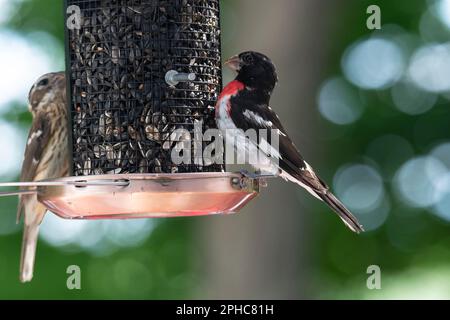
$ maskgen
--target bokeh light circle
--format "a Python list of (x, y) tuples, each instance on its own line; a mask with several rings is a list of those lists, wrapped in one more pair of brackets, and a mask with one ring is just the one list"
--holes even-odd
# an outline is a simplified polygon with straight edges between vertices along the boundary
[(437, 216), (447, 221), (450, 221), (450, 172), (447, 172), (445, 175), (440, 177), (438, 181), (439, 195), (438, 199), (432, 208), (432, 212)]
[(345, 125), (353, 123), (360, 118), (364, 110), (364, 106), (359, 98), (357, 90), (342, 78), (336, 77), (328, 80), (321, 87), (318, 98), (319, 111), (323, 117), (333, 123), (340, 125)]
[(346, 78), (356, 86), (366, 89), (382, 89), (391, 86), (401, 78), (406, 64), (401, 48), (397, 43), (391, 40), (382, 38), (371, 38), (356, 43), (349, 48), (344, 55), (342, 61), (342, 68)]
[(361, 164), (352, 164), (341, 167), (334, 176), (333, 184), (337, 195), (349, 208), (359, 212), (364, 212), (372, 210), (378, 205), (383, 198), (384, 190), (382, 179), (379, 173), (373, 168), (369, 166)]
[(447, 221), (450, 221), (450, 142), (444, 142), (434, 147), (430, 153), (431, 156), (439, 160), (446, 168), (448, 172), (438, 178), (436, 183), (436, 187), (438, 194), (438, 198), (431, 211), (437, 216)]
[(430, 155), (442, 162), (450, 171), (450, 142), (445, 142), (436, 146), (431, 150)]
[(419, 207), (419, 208), (432, 206), (439, 200), (441, 187), (439, 180), (447, 173), (447, 169), (444, 164), (437, 159), (431, 156), (423, 156), (410, 159), (398, 170), (394, 179), (394, 184), (401, 199), (408, 205), (412, 207)]
[(0, 130), (1, 134), (0, 143), (0, 150), (7, 151), (2, 153), (2, 161), (0, 161), (0, 176), (4, 176), (8, 178), (11, 178), (18, 174), (20, 169), (24, 151), (25, 147), (26, 137), (25, 133), (20, 130), (14, 126), (6, 122), (0, 121)]
[(76, 251), (83, 249), (95, 255), (105, 255), (113, 252), (116, 248), (137, 246), (147, 239), (152, 232), (155, 226), (154, 220), (148, 219), (108, 220), (64, 220), (49, 212), (48, 212), (42, 224), (41, 230), (40, 234), (45, 241), (51, 245), (69, 251)]
[(36, 79), (43, 74), (51, 71), (55, 71), (55, 64), (38, 45), (34, 44), (20, 35), (9, 31), (0, 31), (0, 46), (6, 50), (0, 50), (0, 66), (3, 74), (8, 76), (0, 77), (0, 111), (8, 106), (10, 102), (17, 101), (25, 102), (30, 88)]
[(436, 0), (432, 3), (430, 8), (435, 15), (446, 27), (450, 29), (450, 0)]
[(428, 111), (436, 104), (438, 97), (436, 94), (421, 90), (418, 87), (411, 83), (406, 81), (402, 81), (393, 86), (391, 90), (392, 97), (395, 107), (402, 112), (411, 115), (416, 115), (424, 113)]
[(428, 44), (416, 50), (412, 57), (408, 72), (410, 77), (416, 86), (427, 91), (440, 93), (450, 90), (450, 43), (444, 44)]

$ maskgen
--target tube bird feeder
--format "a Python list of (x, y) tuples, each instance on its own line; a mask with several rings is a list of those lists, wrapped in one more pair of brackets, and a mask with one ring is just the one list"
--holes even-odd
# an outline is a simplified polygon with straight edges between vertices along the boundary
[[(68, 20), (66, 35), (66, 71), (71, 132), (72, 176), (56, 180), (60, 185), (39, 186), (37, 190), (39, 200), (53, 212), (65, 218), (121, 218), (198, 215), (236, 212), (259, 192), (259, 181), (234, 173), (226, 173), (224, 163), (206, 163), (195, 149), (204, 149), (207, 144), (192, 141), (196, 130), (202, 132), (216, 128), (214, 107), (222, 86), (221, 72), (220, 11), (219, 0), (66, 0), (67, 14), (73, 13), (78, 20), (71, 25)], [(174, 162), (172, 155), (180, 143), (191, 145), (189, 154), (184, 154), (182, 163)]]
[(195, 124), (200, 124), (203, 131), (215, 127), (214, 105), (221, 88), (220, 18), (219, 13), (219, 0), (162, 0), (102, 1), (68, 0), (68, 6), (78, 6), (82, 15), (80, 28), (68, 29), (67, 67), (69, 83), (69, 101), (72, 129), (73, 173), (77, 176), (108, 174), (149, 173), (220, 172), (225, 168), (219, 164), (204, 165), (192, 159), (191, 164), (172, 164), (171, 151), (175, 144), (173, 131), (183, 129), (193, 134)]
[[(222, 87), (221, 71), (220, 20), (219, 0), (65, 0), (64, 10), (69, 16), (66, 25), (66, 62), (67, 102), (70, 130), (71, 176), (51, 180), (0, 183), (0, 187), (17, 187), (22, 188), (11, 192), (0, 192), (0, 196), (33, 195), (52, 212), (63, 218), (72, 219), (117, 219), (186, 216), (235, 213), (259, 193), (260, 179), (247, 174), (225, 172), (223, 148), (209, 158), (205, 158), (203, 151), (208, 149), (210, 140), (199, 140), (194, 137), (216, 127), (215, 118), (215, 104)], [(174, 161), (174, 154), (181, 153), (183, 161)]]

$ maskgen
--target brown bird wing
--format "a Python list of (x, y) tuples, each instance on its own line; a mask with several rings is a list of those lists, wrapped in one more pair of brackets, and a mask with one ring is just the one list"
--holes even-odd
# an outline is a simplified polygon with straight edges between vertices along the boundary
[[(49, 117), (45, 114), (37, 114), (33, 120), (32, 126), (29, 133), (22, 166), (20, 181), (24, 182), (33, 181), (40, 163), (44, 151), (51, 137), (51, 123)], [(20, 196), (17, 214), (17, 221), (21, 220), (20, 219), (24, 204), (24, 200), (26, 196)]]

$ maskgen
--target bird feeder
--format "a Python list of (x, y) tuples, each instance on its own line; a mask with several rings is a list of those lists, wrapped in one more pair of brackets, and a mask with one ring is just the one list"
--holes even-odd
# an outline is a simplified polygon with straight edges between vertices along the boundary
[(220, 172), (224, 169), (222, 165), (203, 165), (191, 157), (191, 164), (174, 165), (171, 159), (171, 152), (175, 144), (174, 131), (184, 129), (193, 135), (195, 124), (200, 125), (203, 131), (215, 127), (214, 106), (221, 89), (221, 72), (219, 0), (178, 0), (102, 1), (68, 0), (68, 7), (78, 6), (81, 14), (80, 28), (68, 29), (67, 71), (69, 91), (68, 97), (72, 129), (73, 172), (75, 176), (111, 174), (152, 173)]
[[(66, 32), (66, 77), (71, 131), (72, 173), (70, 177), (34, 183), (39, 200), (51, 211), (62, 217), (87, 219), (180, 216), (236, 212), (259, 192), (259, 181), (237, 173), (226, 173), (224, 163), (205, 163), (194, 150), (199, 148), (204, 149), (207, 144), (191, 140), (196, 130), (202, 132), (216, 128), (214, 107), (222, 86), (221, 73), (220, 16), (219, 0), (67, 0), (65, 6), (68, 16)], [(191, 144), (193, 151), (186, 156), (190, 161), (174, 164), (172, 153), (180, 143)]]

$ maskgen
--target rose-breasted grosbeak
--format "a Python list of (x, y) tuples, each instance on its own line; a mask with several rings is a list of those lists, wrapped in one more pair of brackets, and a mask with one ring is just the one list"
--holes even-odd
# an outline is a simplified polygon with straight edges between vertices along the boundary
[[(32, 126), (29, 133), (21, 173), (21, 181), (36, 181), (67, 176), (69, 171), (68, 125), (67, 121), (66, 88), (65, 76), (63, 72), (46, 74), (40, 77), (31, 88), (28, 99), (29, 107), (33, 117)], [(20, 269), (20, 281), (25, 282), (30, 281), (33, 276), (34, 261), (39, 227), (47, 209), (37, 200), (37, 195), (20, 195), (17, 217), (17, 221), (19, 221), (23, 210), (24, 214), (24, 228)]]
[[(317, 198), (323, 201), (331, 207), (351, 230), (358, 233), (364, 230), (357, 220), (351, 213), (330, 191), (328, 187), (318, 176), (307, 162), (303, 158), (287, 134), (279, 118), (269, 105), (271, 94), (278, 80), (275, 68), (270, 59), (263, 54), (249, 51), (235, 56), (224, 63), (237, 73), (237, 77), (225, 87), (219, 97), (216, 107), (216, 123), (227, 141), (233, 139), (236, 152), (249, 152), (248, 145), (253, 143), (254, 150), (262, 151), (265, 158), (260, 165), (251, 163), (259, 170), (275, 172), (286, 180), (293, 182), (304, 188)], [(265, 129), (277, 135), (278, 141), (278, 150), (268, 147), (271, 139), (259, 137), (258, 142), (249, 139), (242, 132), (252, 128), (258, 133), (260, 129)], [(242, 129), (241, 134), (237, 129)]]

